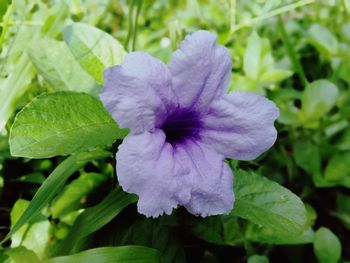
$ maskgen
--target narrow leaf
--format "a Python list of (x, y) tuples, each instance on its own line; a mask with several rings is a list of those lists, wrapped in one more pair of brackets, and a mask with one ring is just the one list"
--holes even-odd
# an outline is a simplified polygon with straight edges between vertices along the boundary
[(81, 214), (78, 217), (74, 223), (68, 235), (65, 240), (63, 240), (56, 250), (58, 254), (64, 255), (69, 253), (74, 247), (78, 241), (94, 232), (104, 226), (120, 213), (126, 206), (137, 201), (137, 196), (129, 194), (124, 192), (119, 188), (112, 191), (102, 202), (95, 206), (87, 209)]
[(159, 262), (159, 256), (157, 250), (145, 247), (137, 246), (123, 246), (121, 247), (104, 247), (87, 250), (73, 255), (53, 258), (45, 261), (42, 263), (74, 263), (78, 262), (91, 263), (113, 263), (117, 262), (130, 263), (138, 262), (139, 263), (155, 263)]
[(84, 166), (88, 162), (93, 160), (105, 158), (111, 154), (109, 152), (101, 151), (92, 152), (82, 153), (75, 155), (69, 157), (57, 166), (56, 168), (49, 176), (41, 186), (35, 195), (27, 208), (23, 213), (16, 223), (5, 238), (0, 244), (0, 245), (10, 238), (14, 233), (36, 216), (41, 213), (41, 210), (48, 204), (61, 188), (64, 184), (67, 179), (77, 170)]

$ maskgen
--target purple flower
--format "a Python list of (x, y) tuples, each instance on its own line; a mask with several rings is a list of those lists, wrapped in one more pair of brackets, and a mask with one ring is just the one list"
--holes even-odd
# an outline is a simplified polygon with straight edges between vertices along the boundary
[(204, 216), (226, 213), (232, 209), (234, 201), (232, 171), (224, 161), (225, 157), (241, 160), (252, 160), (268, 149), (274, 144), (277, 134), (274, 123), (280, 112), (274, 103), (257, 94), (240, 92), (226, 94), (231, 74), (231, 56), (226, 48), (217, 44), (215, 35), (205, 31), (198, 31), (186, 37), (179, 49), (173, 55), (168, 66), (144, 52), (132, 52), (127, 55), (123, 64), (106, 69), (104, 73), (105, 86), (100, 97), (106, 108), (121, 127), (130, 129), (130, 133), (123, 141), (116, 156), (117, 162), (117, 174), (120, 184), (126, 192), (139, 194), (138, 211), (144, 215), (156, 217), (164, 213), (170, 214), (175, 207), (182, 204), (192, 214)]

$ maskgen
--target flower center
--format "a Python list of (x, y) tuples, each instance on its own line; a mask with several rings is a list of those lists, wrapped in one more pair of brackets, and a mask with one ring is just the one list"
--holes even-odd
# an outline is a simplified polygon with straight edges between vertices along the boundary
[(200, 135), (200, 132), (202, 125), (198, 114), (192, 111), (183, 110), (169, 116), (168, 117), (161, 128), (166, 135), (166, 141), (173, 145), (180, 143), (184, 143), (183, 142), (189, 139), (199, 139)]

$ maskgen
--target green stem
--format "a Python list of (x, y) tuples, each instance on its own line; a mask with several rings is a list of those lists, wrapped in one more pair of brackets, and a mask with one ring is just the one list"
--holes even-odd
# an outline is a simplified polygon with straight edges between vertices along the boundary
[(134, 21), (134, 25), (133, 27), (134, 29), (133, 34), (132, 47), (132, 51), (134, 51), (136, 46), (137, 31), (138, 25), (138, 19), (139, 15), (142, 5), (142, 0), (139, 0)]
[(0, 37), (0, 52), (1, 50), (2, 44), (4, 40), (8, 25), (9, 25), (10, 19), (11, 16), (13, 11), (14, 5), (13, 1), (10, 6), (8, 8), (6, 19), (5, 17), (4, 20), (2, 27), (3, 27)]
[(231, 0), (230, 3), (230, 31), (233, 32), (234, 27), (235, 29), (236, 23), (236, 9), (237, 5), (236, 0)]
[(291, 11), (299, 7), (309, 4), (313, 3), (317, 0), (301, 0), (301, 1), (284, 6), (273, 10), (267, 13), (255, 18), (249, 20), (243, 23), (241, 23), (232, 28), (231, 27), (232, 33), (233, 32), (242, 28), (251, 26), (266, 19)]
[(128, 31), (125, 43), (125, 48), (129, 51), (130, 51), (129, 46), (129, 44), (133, 29), (133, 22), (132, 17), (134, 6), (134, 1), (132, 0), (130, 0), (129, 8), (128, 23)]
[(290, 59), (293, 64), (294, 69), (297, 73), (304, 86), (305, 86), (309, 83), (307, 79), (303, 68), (298, 58), (295, 50), (293, 45), (292, 45), (289, 37), (286, 31), (281, 17), (279, 15), (278, 20), (278, 26), (280, 30), (282, 37), (282, 39), (286, 48), (286, 50)]

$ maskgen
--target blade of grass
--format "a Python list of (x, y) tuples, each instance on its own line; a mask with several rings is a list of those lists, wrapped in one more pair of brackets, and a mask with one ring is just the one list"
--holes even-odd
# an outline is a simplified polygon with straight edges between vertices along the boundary
[(75, 262), (96, 263), (94, 262), (103, 263), (122, 262), (126, 263), (130, 263), (137, 262), (142, 263), (155, 262), (153, 263), (159, 262), (159, 252), (156, 250), (151, 248), (139, 246), (122, 246), (120, 247), (103, 247), (92, 249), (86, 250), (82, 252), (68, 256), (57, 257), (50, 259), (44, 261), (44, 263), (71, 263)]
[(267, 19), (293, 10), (299, 7), (301, 7), (315, 2), (317, 0), (303, 0), (284, 6), (275, 9), (260, 16), (251, 19), (242, 23), (240, 23), (235, 26), (231, 28), (232, 32), (236, 31), (242, 28), (251, 26), (262, 21)]
[(54, 255), (62, 255), (69, 254), (77, 243), (82, 239), (87, 236), (104, 226), (120, 213), (125, 207), (132, 203), (136, 202), (138, 198), (136, 195), (126, 193), (121, 190), (121, 188), (116, 188), (101, 202), (97, 205), (93, 207), (87, 209), (82, 213), (78, 217), (75, 221), (67, 237), (60, 244), (55, 250)]
[(98, 150), (97, 151), (80, 153), (69, 157), (59, 164), (55, 169), (44, 182), (34, 196), (28, 207), (4, 239), (0, 242), (0, 246), (6, 241), (18, 230), (26, 223), (39, 214), (44, 207), (50, 202), (55, 195), (61, 188), (64, 184), (67, 179), (76, 171), (82, 167), (87, 163), (93, 160), (101, 159), (110, 156), (110, 152)]
[(281, 16), (279, 16), (278, 19), (278, 25), (286, 50), (291, 61), (294, 69), (297, 73), (304, 86), (306, 86), (308, 83), (304, 70), (298, 58), (294, 48), (286, 31)]

